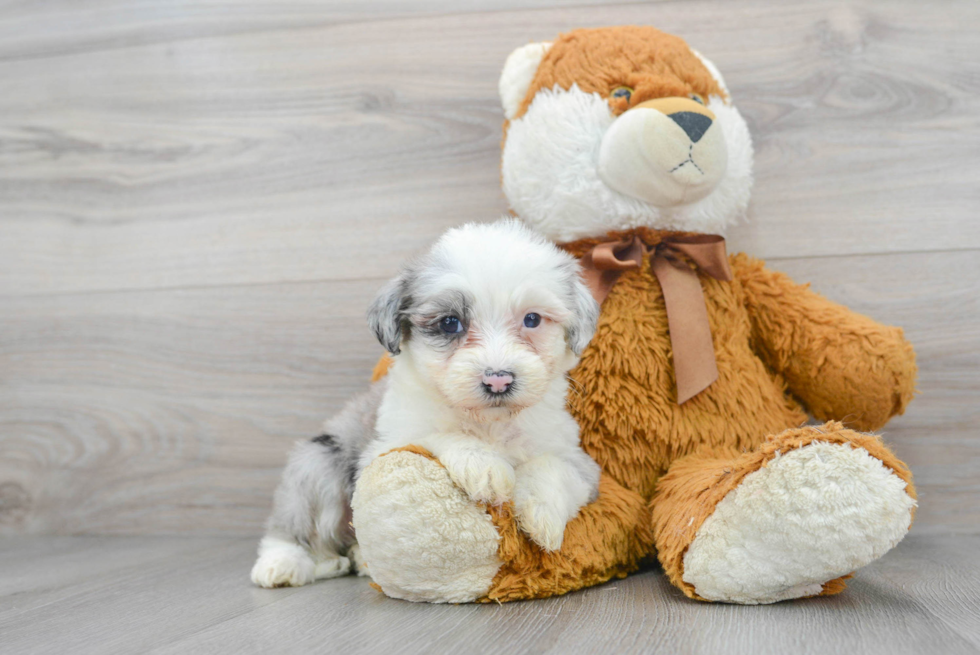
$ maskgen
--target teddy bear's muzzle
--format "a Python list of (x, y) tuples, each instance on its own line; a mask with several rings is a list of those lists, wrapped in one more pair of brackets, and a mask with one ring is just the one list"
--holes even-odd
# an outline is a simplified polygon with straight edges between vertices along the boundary
[(604, 136), (600, 147), (598, 173), (603, 182), (616, 191), (661, 207), (674, 207), (695, 202), (709, 195), (722, 179), (727, 166), (727, 149), (722, 129), (709, 109), (692, 99), (673, 97), (652, 100), (638, 104), (615, 120)]

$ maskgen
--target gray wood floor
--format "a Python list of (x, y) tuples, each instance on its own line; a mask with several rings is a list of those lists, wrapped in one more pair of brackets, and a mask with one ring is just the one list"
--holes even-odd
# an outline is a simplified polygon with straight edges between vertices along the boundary
[[(865, 0), (696, 0), (637, 3), (564, 0), (239, 0), (0, 0), (0, 569), (0, 652), (486, 651), (539, 652), (978, 652), (980, 641), (980, 40), (980, 3)], [(560, 599), (498, 607), (422, 607), (385, 599), (355, 578), (295, 590), (265, 591), (249, 587), (246, 576), (286, 451), (293, 440), (315, 434), (322, 420), (365, 383), (379, 352), (362, 317), (371, 296), (402, 260), (460, 221), (491, 219), (507, 210), (499, 188), (498, 71), (510, 49), (578, 26), (646, 23), (679, 34), (719, 64), (756, 141), (756, 181), (749, 221), (731, 231), (729, 242), (840, 302), (904, 329), (919, 353), (919, 398), (883, 434), (914, 471), (921, 503), (912, 534), (896, 551), (863, 572), (843, 596), (757, 608), (701, 605), (683, 600), (655, 571)]]
[(348, 577), (296, 589), (263, 590), (251, 586), (246, 576), (256, 545), (249, 539), (221, 537), (10, 537), (0, 555), (0, 648), (5, 653), (250, 653), (254, 652), (395, 653), (768, 653), (955, 654), (980, 652), (980, 536), (911, 536), (884, 559), (862, 570), (843, 595), (759, 607), (700, 604), (684, 597), (656, 570), (559, 598), (503, 605), (420, 605), (384, 598), (362, 578)]

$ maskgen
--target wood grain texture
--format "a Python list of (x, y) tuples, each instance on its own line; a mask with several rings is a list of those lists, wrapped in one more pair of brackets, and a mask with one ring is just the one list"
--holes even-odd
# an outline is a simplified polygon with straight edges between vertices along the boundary
[[(263, 590), (250, 586), (246, 574), (254, 556), (254, 541), (223, 538), (16, 538), (1, 542), (0, 582), (12, 576), (17, 583), (0, 583), (0, 626), (5, 652), (62, 653), (152, 652), (157, 653), (329, 652), (344, 653), (673, 653), (815, 653), (857, 652), (870, 655), (915, 653), (976, 654), (980, 644), (980, 537), (910, 536), (885, 558), (861, 570), (842, 595), (756, 607), (698, 603), (682, 596), (657, 569), (563, 597), (503, 605), (429, 605), (390, 600), (369, 587), (365, 579), (350, 577), (325, 581), (299, 589)], [(20, 584), (34, 573), (41, 582), (26, 590)], [(34, 566), (24, 572), (25, 559)]]
[(451, 13), (485, 12), (517, 9), (563, 7), (582, 5), (623, 4), (610, 0), (535, 0), (531, 3), (521, 0), (424, 0), (332, 0), (328, 2), (313, 0), (199, 0), (173, 0), (163, 3), (158, 0), (47, 0), (43, 2), (20, 2), (9, 0), (0, 4), (0, 60), (40, 58), (195, 39), (273, 31), (305, 29), (343, 23), (385, 20)]
[(31, 297), (8, 302), (11, 314), (0, 329), (0, 370), (4, 371), (0, 403), (0, 478), (6, 483), (6, 509), (0, 513), (0, 529), (66, 533), (195, 531), (253, 533), (261, 527), (287, 449), (294, 439), (318, 434), (319, 424), (356, 391), (367, 388), (370, 369), (383, 351), (365, 327), (364, 310), (381, 282), (309, 283)]
[[(581, 25), (651, 23), (681, 35), (720, 64), (757, 140), (757, 182), (752, 220), (732, 235), (741, 246), (763, 257), (980, 248), (975, 156), (980, 149), (980, 44), (975, 37), (980, 6), (970, 0), (951, 2), (941, 12), (921, 3), (766, 2), (751, 0), (726, 3), (723, 21), (713, 0), (687, 2), (465, 13), (287, 26), (268, 5), (225, 6), (229, 21), (250, 20), (246, 32), (211, 33), (221, 8), (182, 13), (159, 36), (112, 47), (50, 49), (48, 57), (25, 44), (26, 57), (1, 59), (0, 149), (0, 296), (90, 290), (344, 279), (389, 275), (395, 263), (459, 221), (491, 218), (506, 209), (497, 185), (501, 113), (495, 83), (504, 57), (517, 45)], [(84, 29), (110, 35), (132, 23), (134, 14), (112, 3)]]
[(293, 439), (309, 436), (352, 393), (363, 388), (380, 350), (366, 330), (362, 313), (374, 292), (404, 258), (463, 220), (490, 220), (507, 209), (499, 189), (500, 112), (495, 85), (503, 59), (517, 45), (579, 26), (645, 22), (682, 35), (720, 65), (757, 142), (757, 178), (750, 221), (733, 229), (730, 246), (761, 257), (829, 296), (887, 323), (902, 325), (918, 350), (921, 396), (884, 433), (915, 472), (922, 501), (914, 534), (980, 533), (980, 186), (976, 185), (980, 143), (980, 4), (956, 0), (936, 9), (916, 2), (727, 2), (713, 0), (584, 6), (577, 2), (303, 2), (51, 1), (0, 4), (0, 533), (255, 535), (264, 520), (286, 451)]

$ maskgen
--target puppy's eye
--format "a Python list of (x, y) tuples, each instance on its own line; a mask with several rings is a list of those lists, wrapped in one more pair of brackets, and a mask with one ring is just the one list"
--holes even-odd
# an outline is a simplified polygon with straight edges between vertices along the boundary
[(539, 326), (541, 321), (540, 315), (533, 313), (528, 313), (524, 318), (523, 323), (525, 327), (530, 328), (535, 328)]
[(696, 94), (692, 94), (690, 98), (699, 104), (704, 105), (705, 103), (703, 99), (700, 95)]
[(440, 320), (439, 326), (442, 331), (448, 334), (456, 334), (463, 331), (463, 327), (461, 322), (456, 316), (446, 316)]
[(610, 97), (616, 99), (622, 98), (629, 102), (632, 94), (632, 90), (628, 87), (624, 86), (617, 87), (611, 92)]

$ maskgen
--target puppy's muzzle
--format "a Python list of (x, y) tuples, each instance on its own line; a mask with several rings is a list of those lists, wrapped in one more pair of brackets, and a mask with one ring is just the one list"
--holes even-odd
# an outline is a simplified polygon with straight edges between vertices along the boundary
[(501, 396), (508, 393), (513, 388), (514, 380), (514, 375), (508, 371), (494, 371), (487, 368), (482, 378), (482, 386), (487, 393), (497, 396)]
[(707, 196), (719, 183), (727, 167), (727, 147), (722, 129), (711, 110), (691, 99), (672, 97), (646, 101), (637, 105), (617, 118), (603, 136), (600, 148), (597, 172), (600, 178), (611, 188), (625, 195), (645, 201), (659, 207), (673, 207), (694, 202)]

